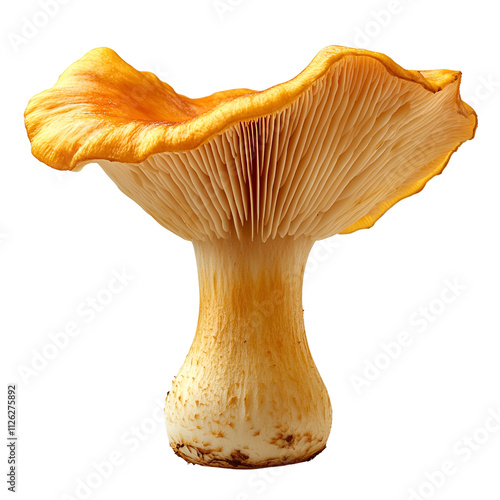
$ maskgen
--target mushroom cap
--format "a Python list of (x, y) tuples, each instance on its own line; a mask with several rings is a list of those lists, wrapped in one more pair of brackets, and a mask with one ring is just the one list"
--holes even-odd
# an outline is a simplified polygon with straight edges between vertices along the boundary
[(473, 109), (461, 100), (459, 94), (460, 72), (447, 70), (407, 71), (382, 54), (332, 45), (320, 51), (307, 68), (295, 78), (260, 92), (247, 89), (228, 90), (194, 100), (179, 94), (151, 73), (137, 71), (107, 47), (92, 50), (63, 73), (54, 87), (31, 98), (24, 116), (34, 156), (58, 170), (78, 170), (90, 162), (98, 162), (123, 192), (136, 201), (161, 224), (187, 240), (204, 240), (249, 235), (263, 239), (288, 236), (319, 239), (372, 226), (395, 203), (421, 190), (430, 178), (442, 172), (452, 154), (463, 142), (473, 137), (478, 121)]

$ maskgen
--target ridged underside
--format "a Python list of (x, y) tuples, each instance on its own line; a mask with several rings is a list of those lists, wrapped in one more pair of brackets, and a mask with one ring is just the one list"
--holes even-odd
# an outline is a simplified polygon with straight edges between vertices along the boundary
[(434, 94), (417, 83), (395, 77), (376, 58), (344, 57), (288, 107), (277, 113), (234, 125), (196, 149), (186, 152), (157, 154), (138, 164), (98, 161), (123, 192), (135, 200), (162, 225), (185, 239), (194, 240), (239, 237), (244, 233), (265, 241), (270, 238), (305, 235), (315, 239), (325, 238), (347, 229), (365, 216), (392, 206), (391, 201), (423, 179), (439, 173), (460, 143), (470, 138), (475, 122), (458, 100), (459, 78)]

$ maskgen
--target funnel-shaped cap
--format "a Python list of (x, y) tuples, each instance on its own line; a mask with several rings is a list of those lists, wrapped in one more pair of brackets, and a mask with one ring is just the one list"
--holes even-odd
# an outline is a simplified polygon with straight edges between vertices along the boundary
[(477, 122), (475, 112), (459, 98), (460, 73), (446, 70), (430, 71), (406, 71), (382, 54), (333, 46), (323, 49), (303, 72), (290, 81), (260, 92), (243, 89), (220, 92), (204, 98), (190, 99), (179, 94), (152, 74), (135, 70), (110, 49), (95, 49), (67, 69), (53, 88), (35, 96), (26, 109), (26, 125), (35, 157), (60, 170), (77, 170), (89, 162), (98, 162), (117, 185), (165, 227), (186, 239), (199, 240), (248, 236), (264, 240), (283, 236), (321, 238), (369, 227), (396, 202), (421, 190), (428, 180), (441, 172), (460, 144), (473, 137)]

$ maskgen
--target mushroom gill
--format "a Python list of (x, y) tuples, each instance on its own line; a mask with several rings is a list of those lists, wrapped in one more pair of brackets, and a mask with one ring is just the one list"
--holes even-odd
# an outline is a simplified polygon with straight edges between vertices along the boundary
[(200, 293), (199, 320), (194, 342), (167, 398), (165, 412), (170, 442), (175, 452), (190, 462), (221, 467), (247, 468), (286, 464), (310, 459), (325, 447), (331, 425), (331, 407), (328, 394), (308, 349), (302, 314), (302, 277), (308, 254), (315, 240), (372, 226), (394, 203), (421, 190), (429, 179), (441, 172), (458, 146), (473, 137), (477, 122), (475, 113), (459, 96), (460, 73), (446, 70), (418, 72), (404, 70), (383, 54), (332, 46), (322, 50), (305, 70), (294, 79), (261, 92), (243, 89), (221, 92), (198, 100), (182, 96), (151, 74), (138, 72), (108, 49), (95, 49), (68, 69), (53, 88), (32, 98), (26, 111), (26, 125), (35, 156), (52, 167), (65, 170), (78, 170), (91, 161), (97, 162), (122, 191), (171, 232), (193, 242), (198, 265)]
[(431, 93), (422, 86), (391, 75), (381, 63), (372, 57), (346, 56), (287, 107), (275, 113), (233, 125), (195, 149), (183, 152), (154, 154), (138, 165), (105, 161), (98, 162), (123, 192), (135, 200), (163, 226), (189, 241), (241, 236), (243, 228), (262, 241), (287, 236), (307, 236), (317, 240), (370, 225), (395, 202), (422, 187), (427, 179), (441, 172), (455, 146), (468, 139), (474, 124), (473, 116), (468, 117), (464, 104), (457, 101), (459, 73), (447, 74), (451, 82), (441, 92)]

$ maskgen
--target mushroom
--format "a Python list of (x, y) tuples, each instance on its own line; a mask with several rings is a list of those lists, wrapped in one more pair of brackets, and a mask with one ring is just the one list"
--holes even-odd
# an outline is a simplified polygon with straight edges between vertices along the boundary
[(333, 416), (328, 394), (310, 353), (304, 327), (302, 303), (302, 279), (307, 257), (315, 241), (371, 227), (393, 204), (421, 190), (430, 178), (441, 173), (458, 146), (474, 136), (477, 120), (473, 109), (459, 99), (460, 72), (446, 70), (407, 71), (382, 54), (331, 45), (320, 52), (303, 72), (289, 81), (260, 92), (245, 89), (229, 90), (196, 100), (185, 97), (150, 73), (135, 70), (110, 49), (102, 48), (91, 51), (64, 72), (54, 87), (33, 97), (25, 110), (26, 125), (34, 156), (55, 169), (77, 171), (89, 162), (97, 162), (117, 186), (163, 226), (193, 244), (199, 273), (200, 311), (194, 342), (166, 398), (165, 415), (170, 444), (177, 455), (192, 463), (227, 468), (254, 468), (295, 463), (312, 459), (325, 448)]

